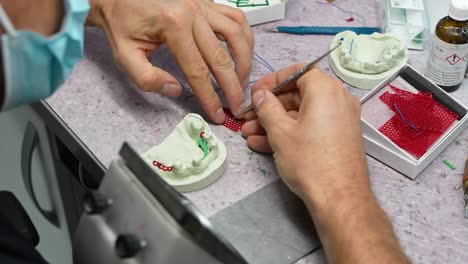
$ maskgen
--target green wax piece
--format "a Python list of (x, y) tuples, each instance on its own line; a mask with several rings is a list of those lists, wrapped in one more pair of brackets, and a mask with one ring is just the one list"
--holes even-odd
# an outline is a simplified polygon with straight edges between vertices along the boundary
[(201, 139), (201, 138), (197, 138), (197, 142), (199, 146), (203, 151), (204, 153), (204, 155), (203, 160), (207, 155), (208, 157), (209, 151), (207, 144)]

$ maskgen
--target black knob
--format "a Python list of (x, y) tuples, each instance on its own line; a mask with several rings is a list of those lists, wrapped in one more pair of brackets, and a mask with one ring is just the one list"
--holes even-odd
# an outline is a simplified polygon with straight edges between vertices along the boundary
[(145, 240), (139, 238), (135, 235), (131, 234), (122, 234), (117, 237), (117, 239), (115, 245), (116, 254), (121, 258), (130, 258), (136, 256), (146, 245), (147, 244)]
[(90, 192), (85, 195), (83, 202), (83, 207), (84, 211), (88, 214), (99, 214), (103, 212), (105, 210), (112, 204), (112, 200), (108, 198), (103, 194), (98, 192)]

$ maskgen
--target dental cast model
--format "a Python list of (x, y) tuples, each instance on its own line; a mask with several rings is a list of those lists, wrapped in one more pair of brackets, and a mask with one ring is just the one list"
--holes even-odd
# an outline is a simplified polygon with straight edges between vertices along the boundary
[(357, 34), (348, 30), (336, 35), (329, 47), (334, 47), (341, 41), (342, 45), (330, 55), (329, 63), (332, 69), (339, 78), (350, 85), (364, 89), (371, 89), (380, 83), (408, 61), (408, 51), (404, 42), (392, 35), (386, 34), (375, 33), (371, 35), (355, 35)]
[(225, 163), (227, 155), (226, 147), (211, 131), (208, 125), (201, 116), (194, 114), (188, 114), (176, 127), (170, 135), (159, 145), (153, 147), (142, 155), (146, 162), (167, 182), (181, 192), (188, 192), (201, 189), (209, 185), (222, 176), (225, 170)]

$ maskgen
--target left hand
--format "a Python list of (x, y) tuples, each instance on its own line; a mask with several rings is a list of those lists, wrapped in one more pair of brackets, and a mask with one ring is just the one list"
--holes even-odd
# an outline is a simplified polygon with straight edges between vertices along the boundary
[[(242, 11), (206, 0), (90, 0), (91, 8), (87, 23), (99, 27), (105, 32), (112, 50), (115, 61), (143, 91), (160, 93), (169, 96), (178, 96), (181, 91), (180, 83), (167, 72), (151, 64), (147, 57), (162, 44), (166, 44), (169, 50), (175, 58), (192, 88), (201, 106), (213, 122), (218, 123), (225, 122), (221, 102), (213, 88), (210, 77), (210, 71), (214, 76), (227, 98), (231, 111), (235, 114), (239, 111), (244, 98), (243, 88), (248, 86), (253, 54), (253, 35)], [(220, 40), (226, 41), (229, 51), (222, 46)], [(235, 69), (232, 64), (230, 54), (235, 62)]]

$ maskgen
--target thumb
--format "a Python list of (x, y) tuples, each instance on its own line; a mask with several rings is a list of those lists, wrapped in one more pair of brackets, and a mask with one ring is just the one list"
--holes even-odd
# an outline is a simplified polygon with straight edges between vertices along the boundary
[(252, 96), (252, 102), (256, 111), (258, 119), (265, 130), (269, 133), (276, 127), (277, 127), (284, 122), (289, 122), (291, 118), (288, 115), (285, 109), (281, 103), (276, 96), (272, 94), (269, 90), (261, 89), (254, 92)]
[(148, 59), (145, 51), (137, 48), (128, 48), (118, 52), (116, 59), (117, 64), (121, 67), (142, 91), (149, 92), (159, 93), (166, 96), (173, 97), (179, 96), (181, 92), (181, 86), (175, 78), (167, 72), (153, 65)]

